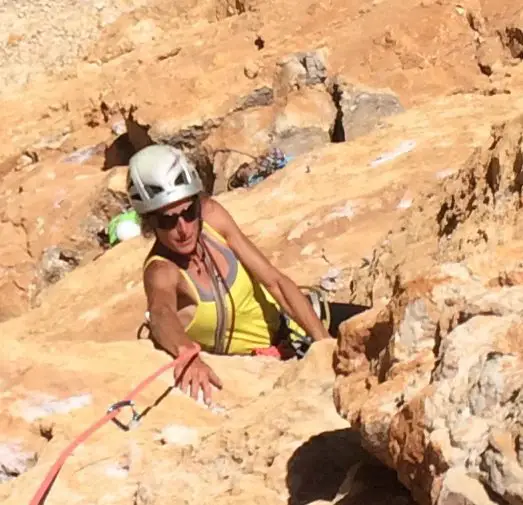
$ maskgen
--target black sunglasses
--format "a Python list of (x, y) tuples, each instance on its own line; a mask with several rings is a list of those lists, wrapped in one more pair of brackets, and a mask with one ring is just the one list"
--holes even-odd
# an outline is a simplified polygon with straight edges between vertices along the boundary
[(178, 214), (155, 214), (156, 222), (156, 227), (165, 230), (169, 230), (175, 228), (181, 216), (186, 222), (191, 222), (195, 220), (200, 214), (200, 199), (195, 199), (191, 205), (184, 210)]

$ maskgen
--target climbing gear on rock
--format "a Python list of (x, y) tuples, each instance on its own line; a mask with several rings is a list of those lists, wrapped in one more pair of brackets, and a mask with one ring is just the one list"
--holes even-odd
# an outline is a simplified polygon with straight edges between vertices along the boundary
[(107, 231), (110, 246), (112, 247), (118, 243), (135, 237), (141, 235), (140, 222), (140, 218), (135, 210), (130, 210), (121, 213), (111, 219), (108, 226)]
[(298, 287), (303, 291), (308, 292), (307, 295), (310, 300), (314, 310), (319, 319), (323, 322), (324, 326), (328, 329), (331, 321), (331, 317), (326, 291), (322, 286), (307, 286), (303, 285)]
[[(275, 345), (268, 348), (255, 349), (252, 354), (256, 356), (271, 356), (280, 359), (286, 359), (294, 355), (299, 359), (303, 358), (313, 342), (313, 338), (303, 332), (303, 330), (281, 310), (282, 326), (280, 332), (280, 341)], [(305, 286), (303, 285), (298, 287), (307, 297), (312, 305), (314, 311), (325, 327), (328, 329), (331, 321), (331, 316), (329, 306), (325, 292), (321, 287), (313, 286)]]
[(158, 369), (155, 373), (147, 377), (130, 392), (124, 400), (114, 403), (108, 408), (107, 413), (82, 433), (66, 447), (49, 471), (44, 480), (31, 500), (29, 505), (42, 505), (57, 476), (67, 457), (71, 455), (75, 448), (82, 443), (93, 433), (99, 428), (109, 421), (115, 419), (121, 409), (128, 406), (132, 408), (133, 413), (133, 417), (130, 424), (126, 427), (120, 421), (114, 421), (120, 426), (128, 429), (137, 424), (140, 418), (139, 414), (134, 409), (134, 402), (132, 401), (135, 396), (159, 376), (169, 369), (173, 368), (181, 363), (185, 363), (184, 372), (200, 352), (200, 348), (196, 343), (195, 348), (179, 356), (174, 360)]
[(117, 425), (126, 431), (128, 431), (139, 423), (140, 417), (139, 413), (135, 410), (135, 403), (131, 400), (122, 400), (113, 404), (108, 408), (106, 413), (109, 414), (115, 410), (119, 410), (125, 407), (130, 407), (132, 412), (132, 417), (128, 424), (125, 425), (115, 418), (111, 420), (117, 424)]
[(281, 149), (277, 148), (273, 148), (267, 153), (254, 159), (252, 163), (243, 163), (228, 180), (227, 185), (229, 191), (238, 187), (252, 187), (268, 177), (274, 172), (283, 168), (287, 165), (291, 158), (285, 155)]
[[(329, 306), (325, 292), (321, 286), (303, 286), (298, 286), (303, 292), (307, 292), (307, 296), (312, 306), (315, 313), (327, 330), (330, 326), (331, 316)], [(282, 316), (285, 322), (288, 335), (288, 341), (294, 350), (296, 355), (299, 359), (303, 358), (313, 342), (312, 337), (303, 333), (303, 330), (282, 311)]]
[(140, 214), (147, 214), (170, 204), (198, 194), (203, 190), (203, 185), (196, 169), (189, 161), (181, 150), (168, 145), (149, 145), (136, 153), (130, 158), (127, 180), (127, 189), (129, 198), (135, 210)]
[[(303, 330), (282, 311), (280, 313), (281, 321), (281, 325), (278, 337), (278, 342), (272, 346), (254, 349), (251, 353), (252, 356), (270, 356), (279, 359), (288, 359), (295, 356), (299, 359), (303, 358), (306, 353), (313, 342), (312, 338), (304, 333)], [(309, 300), (316, 314), (326, 328), (330, 327), (331, 319), (331, 315), (328, 301), (326, 297), (326, 291), (320, 286), (307, 286), (303, 285), (299, 287)], [(144, 321), (140, 326), (137, 333), (137, 339), (151, 338), (150, 318), (150, 312), (146, 311), (144, 315)], [(224, 351), (220, 346), (224, 340), (215, 347), (215, 354), (228, 354), (228, 344)], [(215, 338), (222, 339), (220, 332), (225, 331), (217, 329)], [(142, 334), (147, 329), (147, 335)], [(223, 317), (217, 314), (218, 318)], [(224, 299), (220, 302), (224, 303)]]

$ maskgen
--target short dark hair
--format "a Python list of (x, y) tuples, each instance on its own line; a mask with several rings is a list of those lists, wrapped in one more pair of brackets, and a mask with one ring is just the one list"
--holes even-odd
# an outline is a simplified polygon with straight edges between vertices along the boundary
[(151, 238), (155, 236), (155, 217), (152, 212), (144, 215), (140, 216), (140, 223), (141, 231), (142, 235), (146, 238)]

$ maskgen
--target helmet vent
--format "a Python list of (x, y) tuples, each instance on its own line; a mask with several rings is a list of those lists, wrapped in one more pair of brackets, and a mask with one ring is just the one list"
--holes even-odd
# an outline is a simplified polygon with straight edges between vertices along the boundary
[(189, 184), (189, 181), (185, 173), (185, 171), (183, 172), (181, 172), (176, 178), (174, 182), (174, 186)]
[(145, 188), (151, 198), (158, 194), (164, 191), (164, 190), (161, 186), (155, 185), (146, 185)]

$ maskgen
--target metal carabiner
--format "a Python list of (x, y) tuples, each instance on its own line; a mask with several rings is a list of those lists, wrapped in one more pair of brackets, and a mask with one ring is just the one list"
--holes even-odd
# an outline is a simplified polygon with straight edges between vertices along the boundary
[(135, 403), (131, 400), (124, 400), (122, 401), (116, 402), (109, 406), (106, 413), (108, 414), (116, 410), (119, 410), (125, 407), (130, 407), (132, 412), (132, 417), (127, 425), (120, 421), (115, 417), (111, 420), (121, 428), (127, 431), (137, 425), (140, 419), (140, 415), (135, 409)]

